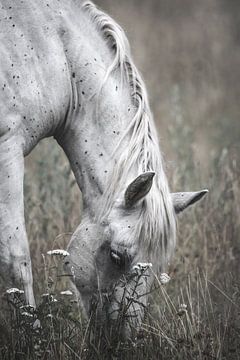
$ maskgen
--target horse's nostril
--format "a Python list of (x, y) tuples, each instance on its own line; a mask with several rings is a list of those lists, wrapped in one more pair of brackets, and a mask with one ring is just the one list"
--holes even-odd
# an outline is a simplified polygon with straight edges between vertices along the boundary
[(114, 263), (119, 266), (124, 266), (128, 265), (131, 261), (131, 257), (126, 250), (123, 253), (116, 250), (111, 250), (110, 253), (110, 257), (113, 263)]
[(116, 252), (112, 251), (111, 250), (110, 254), (112, 261), (116, 263), (120, 263), (121, 259), (121, 258)]

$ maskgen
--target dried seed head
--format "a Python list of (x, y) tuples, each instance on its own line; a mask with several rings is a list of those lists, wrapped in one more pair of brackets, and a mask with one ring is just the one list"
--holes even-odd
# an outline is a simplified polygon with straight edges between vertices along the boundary
[(185, 304), (180, 304), (179, 308), (177, 312), (178, 317), (179, 316), (182, 316), (186, 314), (187, 312), (187, 305)]
[(166, 273), (162, 273), (161, 275), (160, 273), (160, 277), (159, 279), (161, 284), (164, 285), (168, 283), (171, 279), (169, 275)]

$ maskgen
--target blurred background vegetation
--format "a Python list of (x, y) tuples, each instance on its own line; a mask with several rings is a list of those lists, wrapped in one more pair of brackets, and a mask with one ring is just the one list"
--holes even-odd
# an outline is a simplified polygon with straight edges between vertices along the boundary
[[(215, 318), (204, 323), (206, 327), (216, 326), (222, 329), (219, 333), (219, 344), (223, 340), (225, 351), (220, 353), (228, 359), (236, 358), (240, 352), (239, 338), (240, 334), (240, 288), (239, 279), (240, 245), (239, 233), (240, 225), (240, 171), (239, 167), (240, 149), (240, 66), (240, 5), (238, 0), (203, 0), (199, 1), (183, 0), (120, 0), (96, 0), (97, 4), (114, 17), (126, 31), (130, 42), (134, 59), (146, 82), (152, 109), (158, 129), (161, 147), (164, 154), (165, 164), (172, 190), (177, 191), (186, 191), (209, 188), (210, 192), (208, 198), (203, 200), (200, 205), (193, 208), (180, 216), (177, 251), (170, 270), (173, 279), (168, 288), (169, 296), (179, 302), (181, 295), (188, 289), (190, 278), (193, 285), (192, 303), (200, 301), (195, 288), (199, 274), (203, 274), (208, 285), (204, 299), (209, 306), (206, 317), (210, 313)], [(52, 248), (65, 247), (69, 240), (70, 234), (80, 221), (81, 197), (64, 154), (52, 139), (42, 141), (26, 160), (25, 193), (27, 227), (31, 248), (36, 292), (38, 296), (44, 291), (43, 269), (44, 265), (41, 254)], [(155, 296), (153, 303), (153, 312), (159, 312), (162, 297)], [(210, 358), (211, 348), (208, 352)]]

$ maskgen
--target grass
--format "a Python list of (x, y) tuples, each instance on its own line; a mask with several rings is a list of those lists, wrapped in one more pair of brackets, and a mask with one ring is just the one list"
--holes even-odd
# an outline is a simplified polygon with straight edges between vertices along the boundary
[[(46, 256), (47, 251), (53, 248), (65, 248), (73, 229), (79, 221), (80, 213), (80, 198), (75, 201), (78, 192), (67, 163), (62, 157), (58, 149), (46, 141), (39, 154), (46, 162), (55, 161), (55, 170), (43, 171), (43, 163), (34, 164), (34, 169), (30, 166), (26, 175), (26, 213), (31, 249), (38, 307), (35, 311), (25, 308), (21, 294), (13, 294), (4, 298), (5, 310), (1, 312), (0, 359), (7, 359), (233, 359), (240, 359), (240, 285), (237, 271), (240, 254), (238, 238), (239, 230), (239, 170), (236, 165), (236, 159), (231, 155), (225, 155), (212, 171), (209, 197), (180, 217), (178, 245), (175, 257), (170, 269), (171, 282), (163, 287), (157, 277), (150, 298), (150, 303), (141, 330), (133, 340), (125, 342), (119, 337), (120, 318), (116, 324), (111, 324), (111, 331), (106, 332), (103, 328), (96, 327), (95, 312), (88, 321), (82, 317), (79, 301), (75, 295), (63, 295), (60, 291), (71, 288), (67, 278), (61, 277), (62, 271), (57, 257)], [(42, 328), (33, 327), (36, 318), (40, 319)], [(52, 148), (52, 158), (44, 157)], [(39, 186), (35, 188), (34, 177)], [(180, 181), (187, 181), (178, 175)], [(55, 177), (55, 171), (61, 174)], [(47, 238), (54, 239), (50, 243)], [(63, 189), (59, 195), (58, 189)], [(188, 176), (185, 169), (184, 176)]]

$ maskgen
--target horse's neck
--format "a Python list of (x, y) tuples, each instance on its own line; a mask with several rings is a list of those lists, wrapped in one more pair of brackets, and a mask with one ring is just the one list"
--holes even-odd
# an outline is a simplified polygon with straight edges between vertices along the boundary
[[(72, 58), (70, 60), (72, 71), (72, 93), (69, 114), (61, 141), (60, 141), (70, 161), (71, 166), (79, 186), (83, 194), (84, 205), (94, 213), (97, 200), (105, 191), (110, 176), (117, 160), (113, 154), (123, 134), (134, 115), (135, 110), (131, 100), (130, 89), (128, 83), (121, 84), (120, 73), (117, 72), (109, 77), (101, 88), (107, 69), (111, 63), (112, 59), (111, 51), (96, 32), (96, 30), (93, 25), (89, 32), (91, 38), (82, 36), (80, 41), (75, 48), (79, 49), (80, 53), (73, 51), (74, 43), (70, 41), (69, 47)], [(128, 140), (127, 135), (126, 138), (121, 144), (117, 153), (124, 149)], [(98, 44), (95, 43), (99, 36)]]

